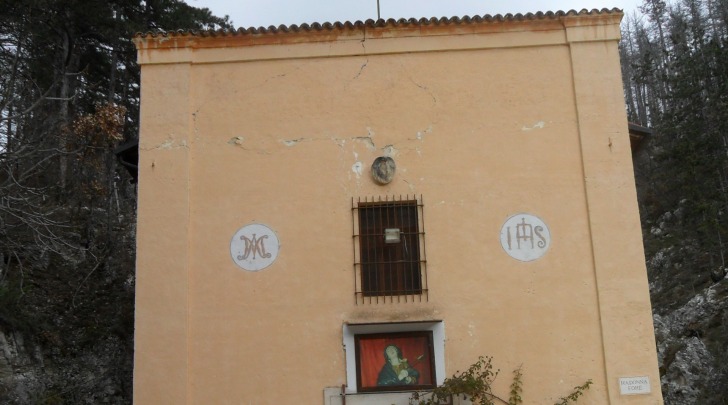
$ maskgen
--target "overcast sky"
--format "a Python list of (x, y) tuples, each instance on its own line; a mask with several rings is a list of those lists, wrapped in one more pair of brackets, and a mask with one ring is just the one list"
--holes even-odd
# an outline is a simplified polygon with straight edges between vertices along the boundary
[[(216, 16), (228, 15), (236, 28), (262, 27), (319, 22), (353, 21), (377, 18), (377, 0), (183, 0), (189, 4), (199, 8), (209, 8)], [(489, 14), (524, 13), (542, 11), (549, 11), (611, 8), (616, 7), (624, 10), (625, 14), (631, 14), (642, 1), (638, 0), (575, 0), (534, 1), (520, 0), (503, 1), (483, 0), (380, 0), (380, 8), (381, 18), (405, 18), (471, 16)]]

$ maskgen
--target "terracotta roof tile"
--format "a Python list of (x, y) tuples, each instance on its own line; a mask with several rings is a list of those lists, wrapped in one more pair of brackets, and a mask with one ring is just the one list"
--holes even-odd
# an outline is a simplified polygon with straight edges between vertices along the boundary
[(460, 17), (422, 18), (418, 19), (412, 18), (386, 19), (360, 21), (352, 22), (348, 21), (344, 22), (304, 23), (300, 25), (293, 24), (289, 26), (284, 25), (254, 28), (256, 27), (232, 29), (204, 30), (179, 30), (167, 31), (159, 30), (135, 34), (136, 38), (176, 37), (184, 37), (188, 36), (207, 37), (271, 34), (344, 30), (352, 30), (356, 29), (438, 25), (468, 24), (475, 23), (556, 19), (567, 16), (580, 16), (622, 13), (621, 9), (615, 8), (609, 9), (604, 8), (591, 10), (583, 9), (579, 11), (573, 10), (566, 11), (507, 14), (466, 16)]

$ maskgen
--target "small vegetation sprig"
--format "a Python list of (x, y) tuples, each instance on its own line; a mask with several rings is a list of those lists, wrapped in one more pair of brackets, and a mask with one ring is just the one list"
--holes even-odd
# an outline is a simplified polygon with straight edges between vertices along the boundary
[(492, 392), (492, 384), (495, 380), (500, 370), (493, 370), (492, 357), (488, 357), (480, 356), (477, 362), (473, 364), (466, 370), (462, 372), (456, 372), (451, 378), (446, 378), (442, 385), (437, 387), (430, 392), (415, 392), (410, 399), (410, 404), (425, 405), (437, 405), (443, 403), (447, 403), (454, 396), (462, 396), (466, 399), (470, 399), (474, 403), (481, 405), (494, 405), (493, 399), (497, 397)]
[[(493, 370), (492, 357), (480, 356), (477, 362), (473, 364), (464, 372), (457, 371), (452, 377), (446, 378), (442, 385), (437, 387), (431, 391), (414, 392), (411, 396), (409, 401), (410, 405), (431, 405), (452, 404), (452, 398), (462, 396), (463, 399), (469, 399), (472, 403), (480, 405), (496, 405), (496, 400), (498, 404), (517, 405), (523, 404), (522, 394), (523, 390), (523, 374), (521, 365), (513, 371), (513, 380), (510, 386), (510, 394), (507, 401), (492, 392), (492, 386), (500, 370)], [(576, 402), (592, 384), (592, 380), (590, 379), (583, 384), (574, 388), (572, 392), (553, 405), (567, 405), (571, 402)]]
[(573, 391), (568, 395), (564, 397), (560, 398), (560, 402), (555, 403), (554, 405), (568, 405), (569, 402), (577, 402), (577, 399), (585, 393), (593, 383), (591, 379), (589, 379), (583, 384), (579, 386), (574, 387)]
[(523, 382), (522, 381), (522, 366), (520, 366), (513, 371), (513, 380), (510, 386), (510, 392), (508, 404), (511, 405), (518, 405), (523, 403), (521, 395), (522, 391)]

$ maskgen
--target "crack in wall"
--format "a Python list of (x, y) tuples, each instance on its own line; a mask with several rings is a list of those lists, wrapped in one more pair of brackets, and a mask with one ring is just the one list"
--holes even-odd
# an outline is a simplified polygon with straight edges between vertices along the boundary
[[(362, 73), (365, 68), (368, 64), (369, 63), (369, 59), (370, 58), (366, 57), (365, 63), (361, 65), (359, 70), (357, 74), (353, 77), (353, 80), (357, 79)], [(365, 54), (366, 54), (366, 49), (365, 45), (366, 37), (366, 32), (364, 33), (365, 37), (360, 42)]]
[(295, 72), (301, 70), (300, 66), (296, 65), (286, 73), (282, 73), (271, 76), (263, 80), (256, 83), (253, 83), (249, 86), (240, 90), (243, 92), (248, 92), (251, 90), (258, 89), (264, 87), (274, 80), (286, 77), (290, 74)]
[(257, 154), (271, 155), (272, 153), (265, 149), (261, 149), (249, 148), (244, 146), (245, 140), (244, 136), (236, 136), (231, 138), (227, 142), (228, 145), (236, 146), (245, 151), (249, 152), (253, 152)]
[(280, 142), (284, 145), (288, 147), (290, 147), (294, 146), (303, 141), (307, 139), (304, 138), (302, 137), (300, 138), (288, 140), (280, 140)]
[(200, 142), (202, 138), (200, 135), (200, 131), (198, 123), (198, 113), (201, 111), (199, 110), (203, 107), (199, 107), (190, 115), (192, 115), (193, 125), (193, 130), (194, 136), (192, 141), (190, 142)]
[[(337, 147), (343, 151), (348, 141), (363, 144), (369, 152), (374, 152), (378, 150), (373, 139), (374, 134), (371, 128), (367, 128), (368, 135), (364, 136), (343, 137), (302, 137), (290, 139), (278, 139), (276, 142), (288, 148), (294, 147), (304, 142), (329, 141), (333, 142)], [(243, 136), (239, 135), (230, 138), (226, 143), (231, 146), (238, 147), (243, 150), (263, 154), (272, 154), (273, 152), (267, 149), (258, 149), (243, 146), (251, 142)], [(396, 157), (403, 151), (411, 151), (415, 150), (419, 153), (419, 149), (405, 146), (396, 147), (395, 144), (389, 144), (380, 148), (384, 156), (392, 157)], [(422, 140), (422, 133), (432, 133), (432, 125), (425, 130), (417, 133), (417, 139), (407, 139), (407, 144), (410, 141)], [(164, 149), (169, 149), (175, 146), (171, 139), (157, 147)]]
[(363, 137), (357, 137), (351, 138), (355, 141), (361, 142), (364, 143), (367, 148), (368, 149), (372, 151), (376, 150), (376, 147), (374, 142), (371, 136), (365, 136)]
[(419, 88), (423, 90), (428, 94), (429, 94), (433, 101), (433, 105), (437, 103), (437, 100), (433, 92), (426, 86), (422, 85), (418, 83), (412, 78), (410, 76), (409, 80)]
[(353, 77), (354, 80), (358, 78), (362, 73), (364, 69), (368, 64), (369, 63), (369, 59), (367, 58), (364, 64), (362, 65), (361, 66), (358, 73)]

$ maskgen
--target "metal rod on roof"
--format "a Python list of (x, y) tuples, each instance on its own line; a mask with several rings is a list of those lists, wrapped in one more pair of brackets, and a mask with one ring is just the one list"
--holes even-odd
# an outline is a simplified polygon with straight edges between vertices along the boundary
[(378, 20), (381, 19), (380, 12), (380, 2), (381, 1), (377, 0), (377, 14)]

